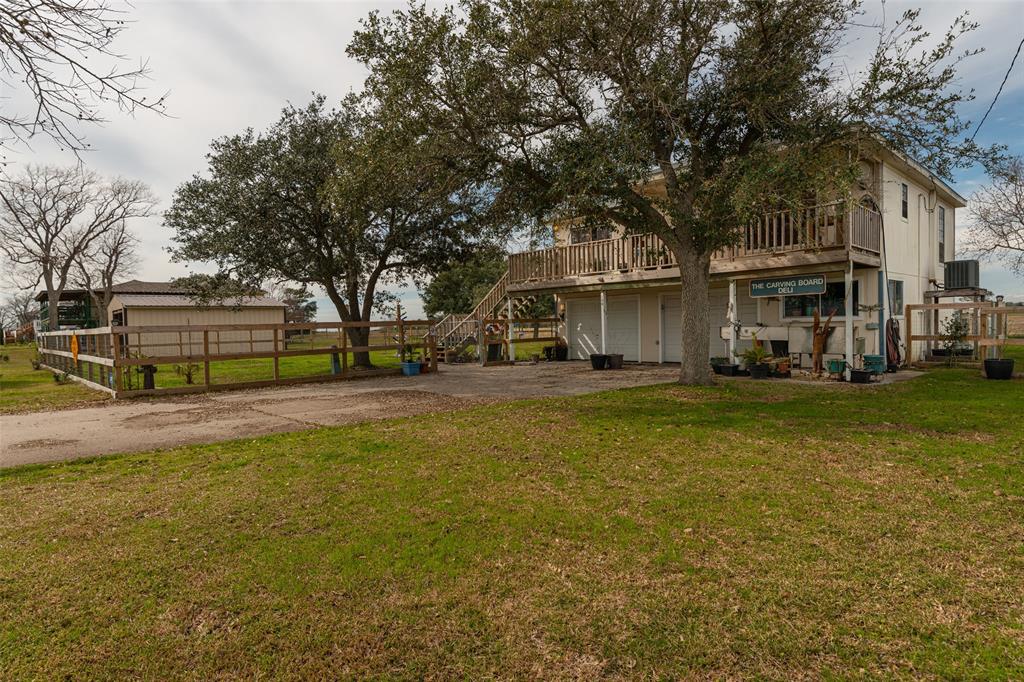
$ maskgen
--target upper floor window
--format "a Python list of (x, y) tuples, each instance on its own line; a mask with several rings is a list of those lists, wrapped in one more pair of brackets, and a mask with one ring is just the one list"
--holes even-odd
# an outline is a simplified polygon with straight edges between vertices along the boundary
[(903, 219), (907, 219), (909, 215), (909, 189), (907, 183), (901, 183), (901, 216)]
[(945, 239), (946, 215), (945, 208), (939, 205), (937, 219), (938, 224), (937, 228), (938, 236), (938, 250), (939, 262), (945, 263)]
[(570, 240), (570, 244), (575, 244), (607, 239), (611, 239), (611, 228), (607, 226), (577, 226), (571, 228), (569, 234)]
[[(821, 318), (825, 318), (834, 313), (835, 318), (845, 317), (845, 282), (835, 282), (826, 284), (826, 290), (824, 294), (817, 295), (813, 294), (807, 295), (785, 296), (783, 306), (785, 317), (813, 317), (815, 310), (819, 309)], [(853, 308), (856, 314), (859, 308), (859, 292), (858, 281), (853, 282)]]

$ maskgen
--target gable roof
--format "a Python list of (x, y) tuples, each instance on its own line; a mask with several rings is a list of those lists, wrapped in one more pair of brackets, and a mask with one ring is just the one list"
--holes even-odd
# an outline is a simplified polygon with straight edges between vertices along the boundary
[(194, 308), (283, 308), (287, 305), (273, 297), (265, 296), (238, 299), (226, 299), (222, 301), (211, 302), (205, 305), (198, 303), (187, 294), (151, 294), (129, 293), (114, 293), (114, 300), (118, 302), (124, 307)]
[(165, 282), (143, 281), (135, 279), (113, 285), (111, 289), (113, 293), (156, 294), (172, 294), (176, 293), (180, 294), (184, 291), (172, 282)]

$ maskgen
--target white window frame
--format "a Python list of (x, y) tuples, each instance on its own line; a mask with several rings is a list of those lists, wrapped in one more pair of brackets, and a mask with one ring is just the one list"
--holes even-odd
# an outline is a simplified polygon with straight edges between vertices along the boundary
[[(893, 306), (889, 313), (891, 317), (902, 319), (904, 317), (906, 297), (906, 291), (905, 280), (901, 279), (887, 279), (886, 306)], [(900, 294), (901, 300), (899, 305), (893, 305), (890, 301), (889, 295), (895, 282), (900, 284)]]
[[(786, 296), (779, 296), (780, 312), (780, 321), (795, 321), (800, 322), (813, 321), (813, 316), (787, 316), (785, 313), (785, 300)], [(854, 278), (853, 285), (857, 290), (859, 299), (862, 294), (864, 289), (860, 278)], [(859, 308), (859, 305), (855, 305), (854, 315), (852, 319), (855, 321), (864, 319)], [(844, 280), (831, 280), (826, 279), (826, 285), (833, 284), (845, 284)], [(844, 308), (844, 315), (840, 317), (833, 317), (833, 323), (849, 319), (845, 317), (845, 306)], [(823, 321), (828, 316), (822, 316)]]

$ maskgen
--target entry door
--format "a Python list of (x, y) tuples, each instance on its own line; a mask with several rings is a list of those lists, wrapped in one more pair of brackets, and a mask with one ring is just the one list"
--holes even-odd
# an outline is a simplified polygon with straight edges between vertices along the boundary
[(608, 353), (622, 354), (625, 361), (639, 361), (639, 313), (638, 300), (634, 298), (625, 298), (609, 297), (607, 301), (607, 317), (606, 321), (608, 337), (606, 347)]
[(601, 353), (600, 320), (600, 304), (599, 299), (571, 299), (566, 301), (566, 309), (567, 325), (569, 329), (569, 341), (572, 359), (588, 359), (590, 353)]
[(681, 362), (681, 300), (679, 296), (665, 296), (662, 300), (661, 339), (662, 362)]

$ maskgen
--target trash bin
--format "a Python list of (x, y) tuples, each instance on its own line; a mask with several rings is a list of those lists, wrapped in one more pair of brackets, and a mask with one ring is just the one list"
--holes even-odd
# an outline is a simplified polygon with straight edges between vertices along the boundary
[(608, 356), (604, 354), (590, 354), (589, 356), (592, 366), (593, 370), (602, 370), (606, 368), (608, 360)]
[(487, 362), (496, 361), (500, 360), (502, 343), (491, 343), (487, 345)]
[(622, 369), (624, 356), (621, 354), (607, 354), (607, 369)]

